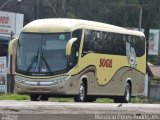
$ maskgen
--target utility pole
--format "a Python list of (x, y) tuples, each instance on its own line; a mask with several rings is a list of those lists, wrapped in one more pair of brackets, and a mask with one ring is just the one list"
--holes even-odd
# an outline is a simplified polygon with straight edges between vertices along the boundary
[(140, 32), (142, 30), (141, 25), (142, 27), (142, 0), (139, 0), (139, 26), (138, 27)]
[(34, 5), (33, 0), (31, 0), (32, 8), (32, 20), (35, 20), (35, 16), (34, 9)]
[(39, 19), (39, 0), (36, 0), (37, 4), (37, 19)]
[[(151, 17), (150, 19), (151, 15), (151, 9), (149, 6), (148, 11), (148, 16), (146, 20), (144, 33), (146, 37), (146, 65), (148, 68), (147, 60), (148, 62), (148, 57), (149, 43), (149, 35), (150, 31)], [(148, 77), (145, 82), (148, 83), (144, 85), (149, 88), (146, 89), (148, 90), (146, 91), (149, 91), (150, 88), (149, 83)], [(149, 97), (149, 93), (150, 92), (146, 92), (145, 96), (148, 97)], [(146, 75), (148, 73), (148, 69), (146, 69)]]
[(142, 5), (140, 5), (140, 6), (139, 19), (139, 31), (143, 30), (142, 29), (141, 27), (142, 25)]
[(145, 26), (145, 31), (144, 31), (146, 38), (146, 59), (148, 62), (148, 57), (149, 43), (149, 37), (150, 25), (151, 21), (150, 23), (151, 19), (150, 21), (151, 17), (150, 19), (151, 15), (151, 11), (149, 7), (148, 11), (148, 15)]

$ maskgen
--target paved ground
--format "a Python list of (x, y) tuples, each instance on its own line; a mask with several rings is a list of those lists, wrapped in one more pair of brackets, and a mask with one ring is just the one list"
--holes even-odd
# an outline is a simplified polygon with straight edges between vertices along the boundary
[(114, 120), (119, 119), (130, 120), (128, 119), (141, 120), (148, 119), (156, 120), (160, 120), (160, 104), (121, 104), (114, 104), (94, 103), (70, 103), (50, 102), (40, 102), (20, 101), (0, 101), (0, 120), (93, 120), (97, 119), (102, 120), (111, 118), (110, 119)]

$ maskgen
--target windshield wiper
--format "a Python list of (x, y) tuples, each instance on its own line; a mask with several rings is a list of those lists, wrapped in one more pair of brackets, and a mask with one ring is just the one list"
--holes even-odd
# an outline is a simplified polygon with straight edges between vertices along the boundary
[(38, 63), (38, 58), (39, 52), (39, 48), (38, 48), (36, 56), (33, 57), (32, 61), (28, 67), (26, 71), (27, 74), (32, 67), (35, 62)]
[[(41, 58), (44, 62), (50, 74), (51, 76), (52, 74), (52, 73), (51, 69), (46, 60), (44, 56), (44, 48), (42, 46), (42, 51)], [(42, 60), (41, 62), (41, 68), (42, 66)]]

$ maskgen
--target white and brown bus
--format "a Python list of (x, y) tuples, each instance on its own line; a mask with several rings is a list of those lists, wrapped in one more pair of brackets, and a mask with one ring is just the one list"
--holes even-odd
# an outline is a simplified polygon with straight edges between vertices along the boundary
[(16, 51), (15, 86), (15, 91), (20, 94), (29, 94), (32, 101), (41, 100), (47, 100), (51, 96), (63, 96), (74, 97), (75, 101), (80, 102), (91, 102), (100, 97), (109, 97), (113, 98), (115, 102), (129, 102), (132, 96), (142, 95), (144, 92), (144, 84), (146, 68), (145, 36), (142, 32), (130, 30), (112, 25), (92, 21), (73, 19), (60, 19), (44, 19), (36, 20), (26, 25), (23, 29), (18, 39), (13, 40), (10, 44), (9, 50), (11, 55), (13, 52), (12, 43), (17, 44)]

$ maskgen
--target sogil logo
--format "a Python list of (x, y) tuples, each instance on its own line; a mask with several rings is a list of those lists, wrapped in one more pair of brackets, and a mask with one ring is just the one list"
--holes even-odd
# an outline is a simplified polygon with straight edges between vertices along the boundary
[(100, 59), (100, 63), (99, 67), (103, 67), (104, 69), (104, 67), (108, 68), (112, 68), (112, 59), (108, 59), (102, 58)]
[(1, 15), (0, 16), (0, 24), (8, 24), (9, 20), (9, 17), (5, 14)]

